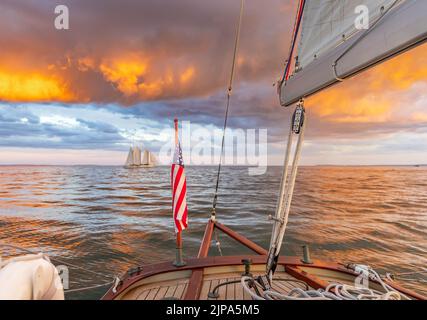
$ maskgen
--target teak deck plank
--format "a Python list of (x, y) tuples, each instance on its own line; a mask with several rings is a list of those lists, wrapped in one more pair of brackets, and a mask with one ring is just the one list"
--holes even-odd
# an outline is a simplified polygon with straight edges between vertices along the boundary
[[(219, 287), (218, 292), (219, 296), (218, 300), (226, 300), (226, 285), (221, 285), (223, 286)], [(223, 283), (227, 282), (227, 278), (224, 278), (219, 280), (219, 284), (225, 284)]]
[[(241, 278), (241, 272), (234, 271), (216, 274), (209, 274), (204, 276), (202, 282), (199, 299), (202, 300), (252, 300), (251, 296), (244, 290), (240, 282)], [(142, 285), (131, 290), (123, 296), (123, 300), (158, 300), (167, 298), (184, 299), (188, 287), (189, 279), (169, 280), (157, 283), (151, 283), (146, 285)], [(273, 281), (273, 289), (282, 294), (288, 294), (292, 289), (297, 287), (305, 289), (304, 285), (295, 281), (279, 281), (278, 279), (283, 279), (296, 280), (294, 277), (284, 272), (277, 272), (276, 275), (276, 281)], [(221, 284), (232, 281), (239, 281), (236, 283), (227, 284), (218, 288), (219, 299), (208, 298), (208, 295), (218, 284)], [(254, 278), (259, 274), (255, 271)]]
[[(230, 283), (232, 284), (227, 284), (226, 295), (226, 300), (234, 300), (235, 298), (235, 283)], [(227, 281), (230, 282), (236, 280), (232, 278), (228, 278)]]
[(185, 292), (187, 288), (187, 284), (181, 284), (179, 285), (178, 285), (174, 295), (176, 299), (182, 299), (184, 296)]
[(152, 288), (145, 299), (146, 300), (154, 300), (155, 297), (157, 293), (160, 289), (161, 288), (153, 288), (153, 290)]
[(236, 300), (243, 300), (244, 298), (243, 292), (243, 288), (241, 284), (242, 283), (236, 283), (235, 286), (235, 296)]
[(173, 286), (170, 286), (167, 291), (165, 295), (165, 298), (170, 298), (174, 297), (175, 292), (177, 288), (177, 285)]
[(147, 297), (150, 291), (151, 290), (141, 290), (137, 297), (136, 296), (136, 300), (146, 300)]
[(208, 298), (208, 293), (210, 292), (211, 282), (210, 280), (204, 280), (203, 283), (200, 295), (200, 300), (207, 300)]
[(169, 288), (170, 287), (161, 287), (157, 293), (154, 299), (157, 300), (159, 300), (164, 299)]

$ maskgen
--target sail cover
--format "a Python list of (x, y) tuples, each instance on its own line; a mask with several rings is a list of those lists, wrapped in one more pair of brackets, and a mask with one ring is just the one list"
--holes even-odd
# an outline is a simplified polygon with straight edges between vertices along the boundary
[[(422, 0), (302, 0), (303, 7), (302, 24), (297, 50), (294, 54), (298, 57), (294, 73), (287, 81), (282, 82), (280, 89), (280, 96), (282, 105), (288, 106), (337, 82), (341, 79), (349, 77), (389, 58), (422, 43), (427, 37), (427, 1)], [(367, 17), (369, 22), (367, 30), (362, 28)]]

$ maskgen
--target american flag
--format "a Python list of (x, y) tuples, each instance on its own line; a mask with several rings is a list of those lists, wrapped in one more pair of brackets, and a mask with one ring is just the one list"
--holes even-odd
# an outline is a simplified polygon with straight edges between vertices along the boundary
[(173, 207), (173, 215), (175, 226), (176, 234), (186, 229), (188, 225), (188, 210), (187, 206), (186, 197), (187, 190), (185, 173), (182, 154), (182, 150), (179, 141), (176, 146), (174, 158), (171, 170), (172, 195), (173, 197), (172, 205)]

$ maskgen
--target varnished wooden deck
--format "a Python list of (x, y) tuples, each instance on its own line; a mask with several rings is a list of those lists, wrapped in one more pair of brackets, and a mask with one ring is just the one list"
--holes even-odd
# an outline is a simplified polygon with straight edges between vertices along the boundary
[[(226, 284), (218, 289), (219, 296), (216, 300), (251, 300), (250, 296), (243, 288), (240, 281), (243, 270), (231, 270), (235, 268), (205, 268), (202, 286), (199, 300), (213, 300), (207, 296), (218, 284), (237, 281), (239, 282)], [(120, 297), (121, 300), (139, 300), (184, 299), (189, 282), (189, 277), (179, 278), (179, 274), (176, 274), (177, 279), (144, 284), (134, 286)], [(298, 287), (306, 290), (308, 286), (283, 271), (276, 273), (275, 280), (273, 286), (274, 290), (283, 294), (288, 294), (294, 288)], [(262, 274), (260, 272), (254, 272), (254, 276)]]
[[(252, 298), (243, 289), (240, 282), (244, 268), (240, 261), (246, 256), (234, 257), (211, 257), (188, 260), (188, 266), (181, 268), (175, 268), (170, 262), (153, 265), (143, 266), (144, 271), (127, 273), (116, 287), (112, 287), (102, 299), (107, 300), (159, 300), (163, 299), (178, 300), (191, 300), (196, 299), (209, 300), (208, 295), (218, 284), (233, 281), (239, 281), (235, 283), (228, 283), (218, 289), (219, 296), (216, 300), (247, 300)], [(311, 265), (303, 264), (297, 257), (281, 257), (276, 271), (273, 283), (273, 290), (287, 296), (293, 288), (310, 289), (324, 289), (331, 283), (353, 284), (357, 275), (350, 270), (338, 264), (326, 263), (316, 260)], [(253, 263), (250, 271), (255, 276), (263, 274), (265, 270), (266, 256), (249, 256)], [(424, 297), (404, 288), (393, 282), (389, 282), (395, 289), (415, 299), (425, 300)], [(381, 285), (370, 282), (370, 288), (375, 290), (382, 291)]]

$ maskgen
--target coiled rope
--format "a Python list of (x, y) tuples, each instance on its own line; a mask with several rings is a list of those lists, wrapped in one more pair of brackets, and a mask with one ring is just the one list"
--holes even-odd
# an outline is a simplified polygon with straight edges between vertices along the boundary
[[(286, 295), (272, 290), (263, 288), (261, 284), (251, 277), (245, 276), (241, 277), (241, 284), (245, 291), (255, 300), (410, 300), (407, 296), (399, 292), (383, 281), (383, 280), (379, 274), (369, 266), (356, 265), (356, 272), (361, 275), (363, 274), (366, 278), (379, 284), (380, 284), (384, 291), (382, 292), (364, 287), (359, 287), (338, 283), (330, 283), (325, 290), (321, 289), (317, 290), (304, 290), (300, 288), (294, 288)], [(252, 286), (255, 290), (251, 290)]]

